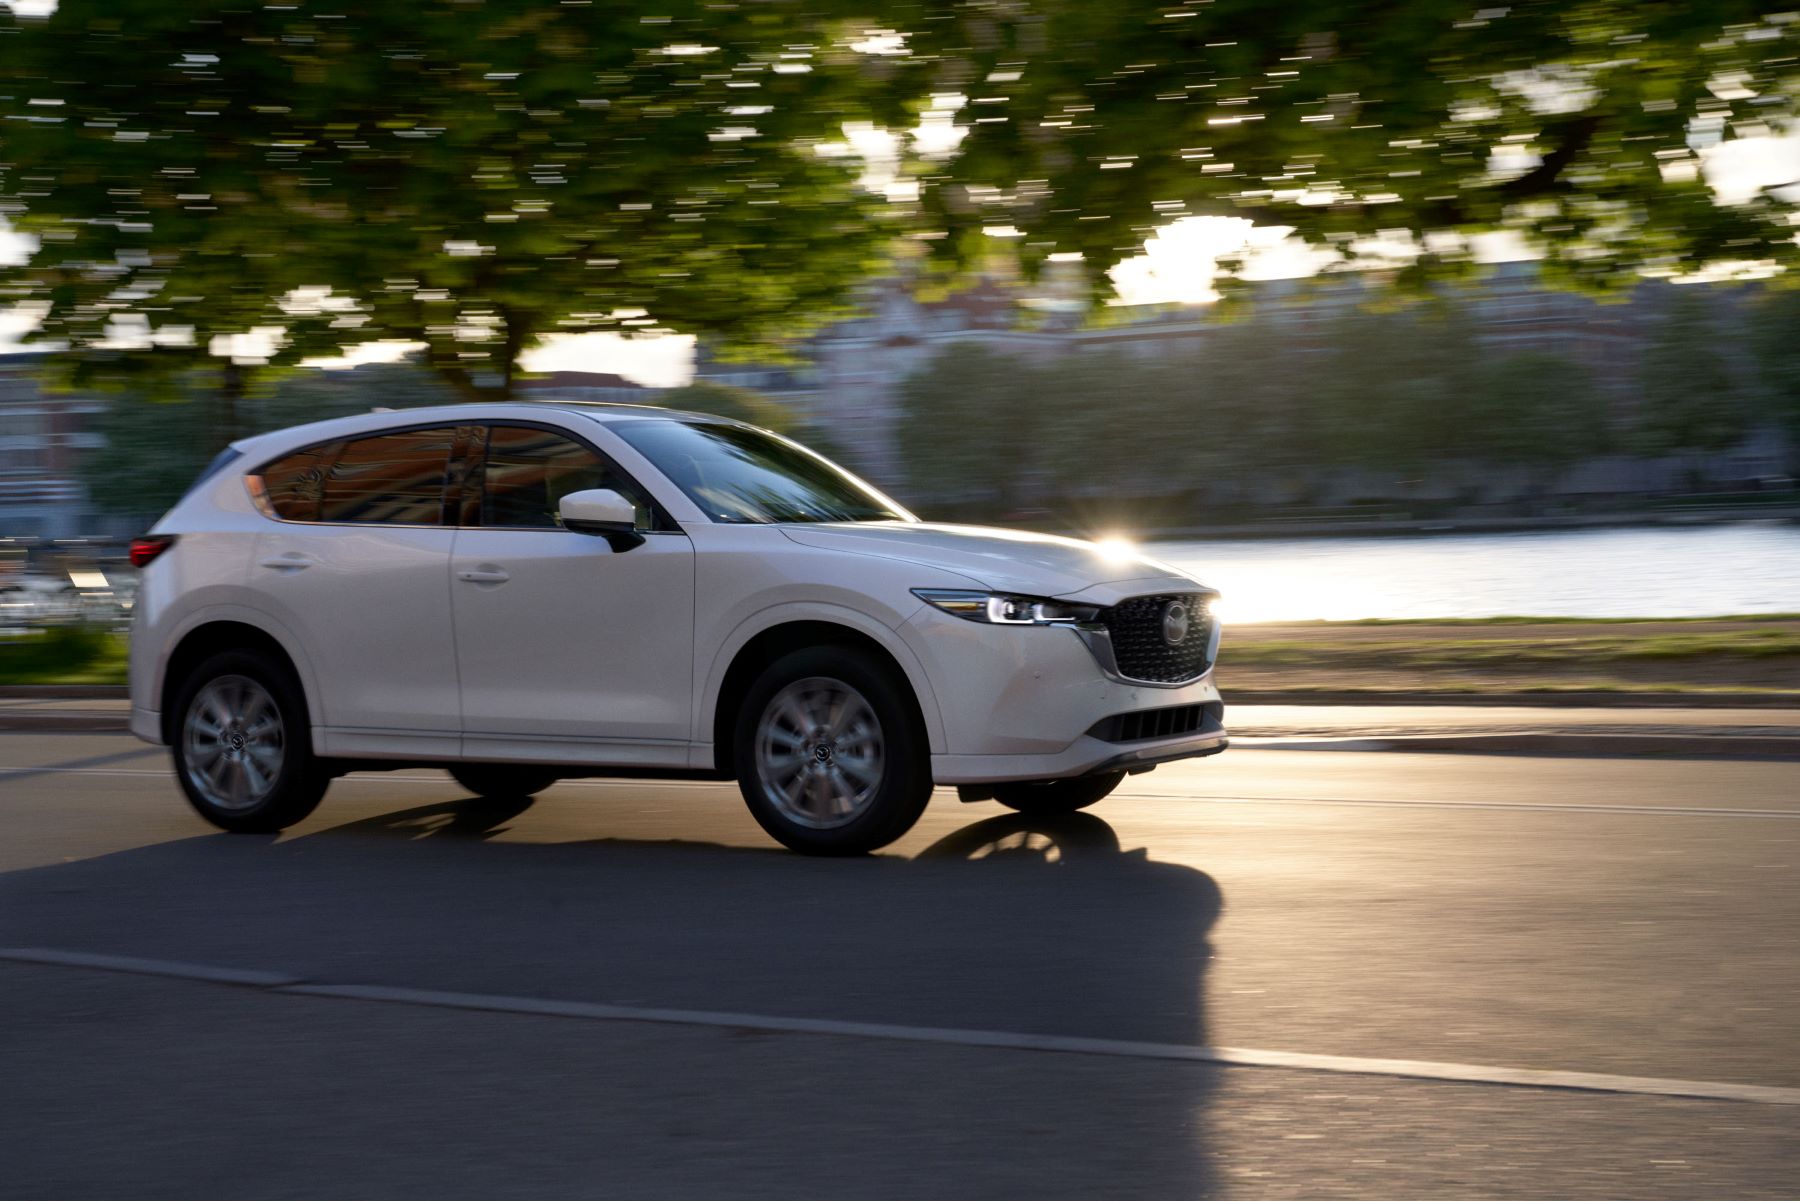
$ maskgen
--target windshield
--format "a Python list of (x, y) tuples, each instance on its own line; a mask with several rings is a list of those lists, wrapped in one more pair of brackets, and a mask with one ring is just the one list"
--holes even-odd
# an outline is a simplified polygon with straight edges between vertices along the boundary
[(870, 487), (823, 458), (777, 436), (749, 427), (720, 423), (667, 420), (621, 421), (610, 428), (648, 459), (714, 521), (730, 523), (823, 522), (912, 520), (911, 515)]

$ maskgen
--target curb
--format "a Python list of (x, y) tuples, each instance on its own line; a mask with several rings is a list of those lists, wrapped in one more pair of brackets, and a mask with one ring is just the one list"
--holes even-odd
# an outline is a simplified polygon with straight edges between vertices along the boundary
[(34, 732), (129, 733), (128, 717), (121, 713), (61, 711), (30, 713), (0, 713), (0, 733)]
[(1333, 738), (1276, 736), (1264, 738), (1233, 736), (1232, 748), (1255, 750), (1371, 751), (1452, 754), (1517, 755), (1551, 757), (1595, 757), (1800, 760), (1800, 737), (1725, 734), (1713, 736), (1638, 734), (1604, 734), (1504, 733), (1492, 734), (1414, 735)]
[(129, 699), (129, 690), (126, 685), (0, 685), (0, 699), (62, 700)]

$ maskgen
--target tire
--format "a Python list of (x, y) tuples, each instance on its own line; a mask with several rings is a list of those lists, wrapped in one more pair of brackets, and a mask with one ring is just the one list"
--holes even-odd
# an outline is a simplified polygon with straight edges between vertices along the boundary
[(177, 694), (172, 753), (177, 780), (190, 804), (208, 822), (226, 831), (269, 833), (294, 825), (312, 813), (325, 793), (331, 776), (312, 753), (309, 717), (300, 687), (288, 666), (257, 650), (235, 650), (217, 653), (199, 664), (184, 680)]
[(993, 799), (1023, 814), (1042, 815), (1069, 813), (1089, 807), (1108, 796), (1124, 778), (1125, 772), (1114, 772), (1062, 780), (1004, 783), (993, 786)]
[(556, 773), (547, 769), (527, 765), (465, 763), (449, 766), (449, 773), (457, 784), (480, 798), (528, 798), (548, 788), (560, 778)]
[(864, 651), (838, 646), (819, 646), (791, 652), (766, 668), (750, 687), (735, 724), (732, 754), (739, 787), (753, 816), (769, 835), (793, 851), (820, 855), (859, 855), (887, 845), (905, 834), (922, 814), (932, 789), (928, 747), (914, 699), (892, 668)]

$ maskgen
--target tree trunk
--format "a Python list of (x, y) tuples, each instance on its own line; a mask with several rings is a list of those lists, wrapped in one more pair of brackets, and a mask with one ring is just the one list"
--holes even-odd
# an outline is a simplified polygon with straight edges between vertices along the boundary
[(515, 311), (500, 309), (504, 329), (501, 373), (502, 385), (499, 399), (514, 400), (514, 389), (517, 372), (517, 361), (527, 337), (524, 318)]
[(241, 403), (246, 393), (246, 373), (243, 367), (228, 358), (223, 364), (217, 396), (217, 418), (212, 433), (213, 450), (222, 450), (242, 435)]

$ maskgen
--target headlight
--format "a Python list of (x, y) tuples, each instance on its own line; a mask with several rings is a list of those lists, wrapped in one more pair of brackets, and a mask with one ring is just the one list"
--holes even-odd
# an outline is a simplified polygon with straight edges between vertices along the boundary
[(914, 589), (913, 594), (947, 613), (967, 620), (989, 624), (1034, 625), (1074, 625), (1093, 621), (1099, 613), (1100, 606), (1073, 604), (1049, 599), (998, 593), (933, 589)]

